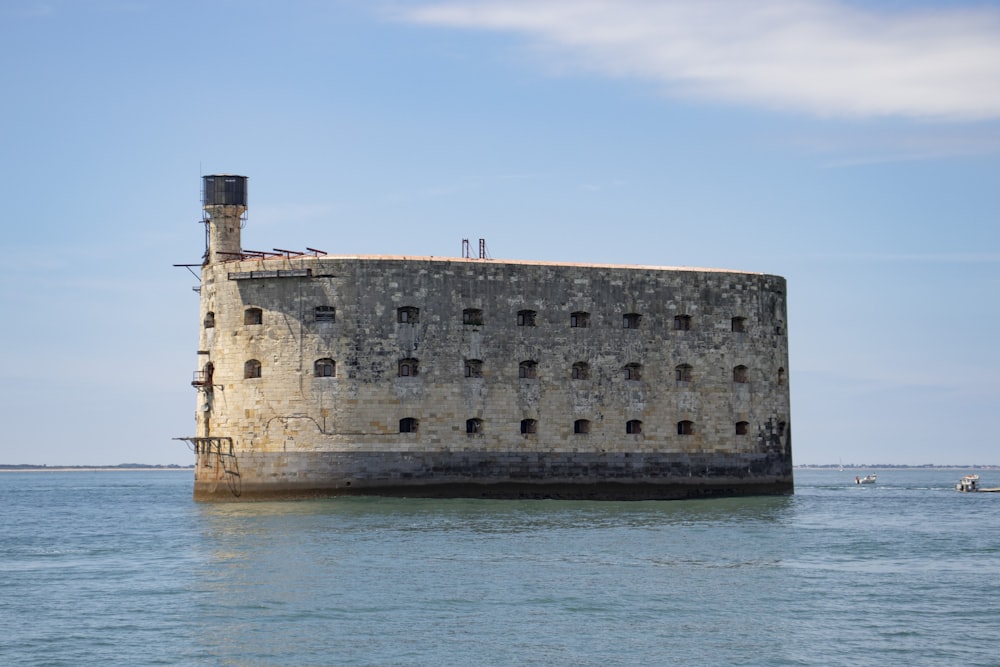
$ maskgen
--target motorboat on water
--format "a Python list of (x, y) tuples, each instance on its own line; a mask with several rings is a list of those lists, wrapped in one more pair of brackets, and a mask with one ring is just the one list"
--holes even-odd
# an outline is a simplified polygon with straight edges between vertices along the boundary
[(973, 492), (996, 493), (1000, 493), (1000, 487), (990, 487), (992, 488), (981, 487), (979, 483), (979, 475), (975, 474), (970, 474), (962, 477), (955, 485), (955, 490), (962, 492)]
[(965, 492), (972, 492), (979, 491), (979, 475), (973, 474), (963, 476), (955, 486), (956, 491)]
[(855, 481), (856, 484), (874, 484), (877, 479), (877, 474), (869, 474), (864, 477), (856, 476)]
[(979, 490), (979, 476), (974, 474), (972, 474), (963, 476), (955, 486), (955, 490), (962, 492), (974, 492)]

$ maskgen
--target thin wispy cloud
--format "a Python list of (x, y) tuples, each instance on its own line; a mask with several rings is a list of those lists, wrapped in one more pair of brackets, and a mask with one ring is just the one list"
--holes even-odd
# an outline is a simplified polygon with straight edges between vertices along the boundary
[(987, 156), (1000, 154), (1000, 124), (994, 123), (935, 123), (869, 123), (848, 128), (830, 129), (824, 132), (790, 132), (780, 139), (813, 153), (829, 156), (825, 166), (833, 168), (900, 162), (908, 162), (965, 157)]
[(307, 203), (305, 204), (286, 204), (282, 206), (263, 206), (255, 209), (251, 221), (255, 226), (264, 228), (318, 220), (328, 219), (335, 208), (333, 204), (327, 203)]
[(14, 7), (7, 6), (0, 10), (0, 16), (12, 16), (16, 18), (28, 19), (35, 18), (44, 18), (56, 15), (56, 13), (53, 7), (49, 4), (41, 2), (34, 2), (32, 3), (26, 3), (24, 6)]
[(827, 0), (481, 0), (430, 2), (397, 10), (396, 17), (417, 24), (524, 34), (552, 62), (615, 76), (646, 78), (661, 84), (667, 94), (833, 117), (871, 117), (888, 116), (959, 121), (1000, 118), (1000, 11), (985, 6), (872, 10)]
[(848, 253), (812, 255), (811, 257), (800, 258), (808, 261), (819, 260), (851, 261), (880, 263), (885, 262), (916, 263), (977, 264), (989, 264), (1000, 263), (1000, 253), (990, 252), (962, 252), (958, 253)]

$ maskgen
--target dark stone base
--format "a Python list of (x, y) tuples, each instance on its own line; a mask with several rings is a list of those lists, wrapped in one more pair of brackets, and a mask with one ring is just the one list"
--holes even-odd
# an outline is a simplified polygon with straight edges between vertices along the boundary
[(791, 494), (794, 488), (791, 458), (783, 454), (718, 454), (487, 452), (468, 451), (448, 452), (330, 452), (238, 453), (232, 458), (199, 463), (195, 473), (194, 498), (199, 501), (235, 501), (309, 498), (348, 495), (450, 498), (610, 500), (665, 500), (717, 497)]

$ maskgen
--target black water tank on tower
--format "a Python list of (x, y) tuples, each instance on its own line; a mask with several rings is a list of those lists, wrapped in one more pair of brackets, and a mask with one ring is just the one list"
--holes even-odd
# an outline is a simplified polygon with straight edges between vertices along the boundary
[(203, 177), (203, 206), (233, 205), (247, 207), (247, 177), (234, 175), (210, 175)]

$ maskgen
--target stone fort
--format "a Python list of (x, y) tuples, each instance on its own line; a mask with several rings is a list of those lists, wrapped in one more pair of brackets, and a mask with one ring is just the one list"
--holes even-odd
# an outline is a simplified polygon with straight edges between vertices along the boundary
[(246, 176), (203, 176), (206, 250), (200, 269), (200, 331), (197, 369), (191, 384), (197, 389), (196, 435), (185, 437), (196, 453), (194, 495), (197, 500), (288, 498), (350, 494), (450, 497), (604, 499), (668, 499), (791, 492), (793, 487), (785, 279), (773, 275), (727, 270), (500, 260), (466, 256), (458, 258), (334, 255), (313, 249), (250, 251), (240, 245), (248, 198)]

